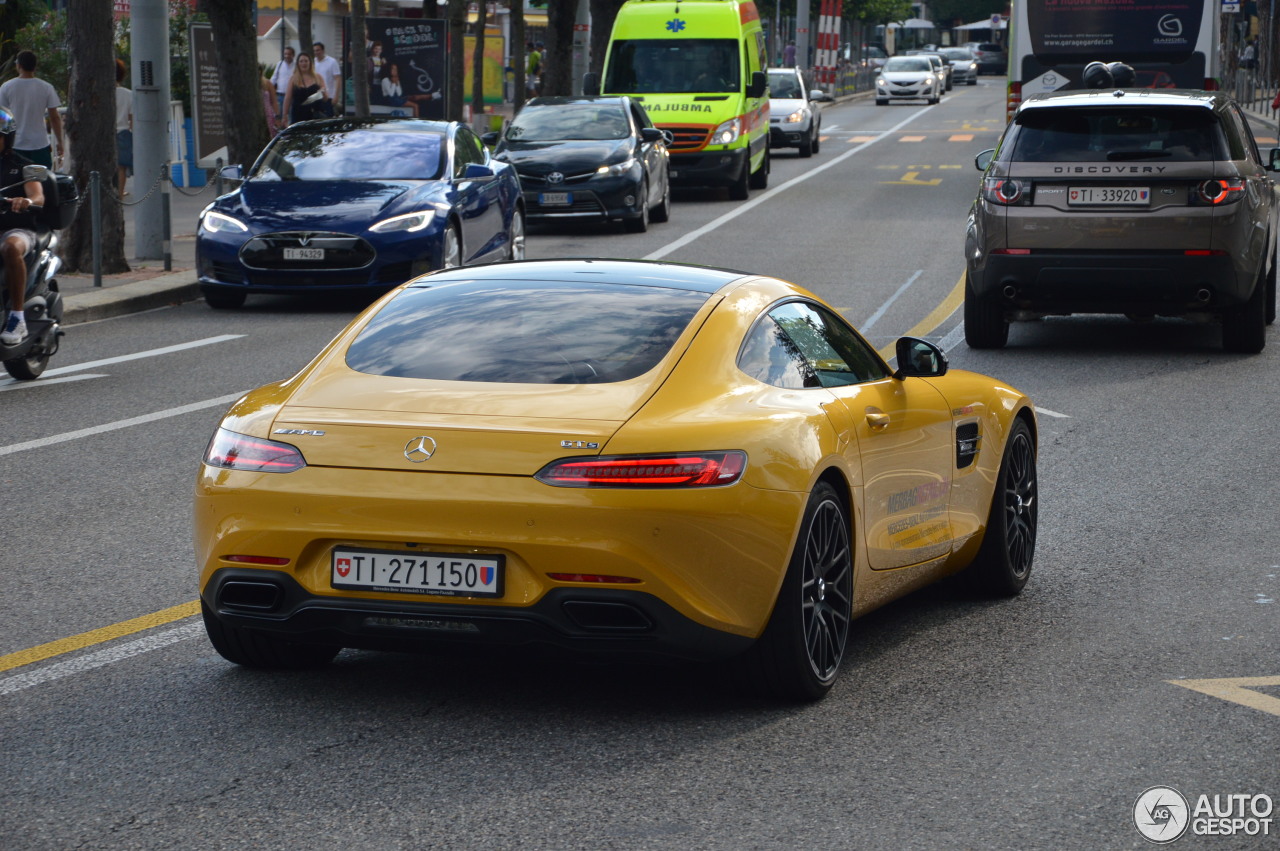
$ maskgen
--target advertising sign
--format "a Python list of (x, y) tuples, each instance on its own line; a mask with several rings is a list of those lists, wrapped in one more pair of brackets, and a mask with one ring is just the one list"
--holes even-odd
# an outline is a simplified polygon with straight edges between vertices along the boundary
[(1155, 4), (1137, 4), (1119, 3), (1114, 0), (1039, 0), (1027, 3), (1033, 54), (1041, 61), (1057, 58), (1123, 56), (1132, 61), (1142, 58), (1184, 61), (1197, 42), (1202, 14), (1202, 3), (1191, 0), (1169, 0)]
[(366, 18), (367, 44), (365, 52), (370, 90), (370, 113), (375, 114), (414, 117), (443, 120), (445, 116), (445, 87), (447, 68), (445, 53), (447, 26), (445, 19)]
[(215, 167), (217, 159), (227, 160), (227, 147), (222, 95), (218, 70), (217, 54), (214, 45), (211, 25), (203, 23), (191, 23), (190, 28), (190, 72), (196, 166), (203, 168)]

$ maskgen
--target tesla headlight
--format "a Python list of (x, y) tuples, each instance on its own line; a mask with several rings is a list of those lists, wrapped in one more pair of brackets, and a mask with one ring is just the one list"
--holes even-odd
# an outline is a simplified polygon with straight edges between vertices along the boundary
[(205, 210), (200, 219), (200, 226), (209, 233), (228, 232), (247, 232), (248, 228), (245, 224), (234, 218), (211, 210)]
[(790, 114), (783, 119), (783, 123), (799, 123), (805, 121), (809, 116), (809, 110), (806, 108), (801, 108)]
[(599, 176), (619, 176), (625, 174), (635, 166), (637, 162), (635, 158), (628, 158), (622, 162), (609, 165), (603, 165), (598, 168), (596, 174)]
[(719, 125), (712, 134), (708, 144), (730, 144), (734, 142), (739, 138), (741, 131), (741, 124), (739, 118), (734, 118)]
[(415, 232), (423, 230), (431, 224), (435, 214), (435, 210), (428, 210), (396, 216), (379, 222), (370, 227), (370, 231), (381, 233), (396, 232)]

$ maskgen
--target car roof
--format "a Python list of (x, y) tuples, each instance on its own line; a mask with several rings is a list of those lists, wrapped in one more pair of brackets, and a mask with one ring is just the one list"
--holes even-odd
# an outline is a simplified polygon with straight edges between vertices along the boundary
[(581, 95), (579, 96), (539, 96), (526, 101), (525, 106), (546, 106), (576, 104), (613, 104), (622, 105), (630, 99), (625, 96), (613, 95), (603, 95), (595, 96)]
[(1019, 108), (1019, 115), (1024, 111), (1051, 108), (1082, 107), (1184, 107), (1217, 109), (1231, 99), (1225, 93), (1195, 90), (1159, 89), (1104, 89), (1047, 93), (1029, 96)]
[(708, 267), (648, 261), (592, 258), (511, 262), (437, 272), (419, 279), (409, 286), (431, 286), (449, 281), (496, 281), (516, 279), (524, 281), (608, 283), (680, 289), (712, 294), (731, 282), (749, 276), (744, 272)]
[(409, 118), (373, 116), (364, 118), (345, 117), (313, 120), (294, 124), (281, 131), (282, 133), (303, 132), (322, 132), (326, 133), (342, 130), (383, 130), (401, 132), (425, 132), (448, 135), (459, 124), (455, 122)]

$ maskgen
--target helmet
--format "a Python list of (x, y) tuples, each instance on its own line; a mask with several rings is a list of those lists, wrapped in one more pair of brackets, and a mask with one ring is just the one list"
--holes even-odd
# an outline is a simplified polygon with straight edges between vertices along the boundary
[(1113, 62), (1106, 65), (1112, 75), (1115, 86), (1123, 88), (1132, 87), (1136, 84), (1136, 73), (1132, 67), (1122, 62)]
[(17, 125), (16, 119), (10, 111), (4, 108), (0, 107), (0, 135), (7, 136), (16, 133)]
[(1108, 88), (1115, 84), (1111, 69), (1105, 64), (1098, 61), (1087, 63), (1082, 74), (1082, 82), (1086, 88)]

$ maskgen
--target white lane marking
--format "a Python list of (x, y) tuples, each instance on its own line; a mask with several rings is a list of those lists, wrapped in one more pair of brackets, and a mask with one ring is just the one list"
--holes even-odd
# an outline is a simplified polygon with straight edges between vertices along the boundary
[(195, 620), (121, 644), (103, 649), (75, 658), (32, 670), (26, 670), (0, 679), (0, 695), (6, 695), (49, 682), (78, 674), (167, 646), (203, 634), (203, 623), (199, 620)]
[(865, 335), (878, 319), (882, 317), (891, 305), (922, 275), (924, 270), (916, 270), (916, 272), (902, 285), (877, 309), (861, 327), (862, 333)]
[(137, 425), (145, 424), (160, 420), (210, 408), (228, 405), (243, 396), (245, 391), (238, 393), (206, 400), (97, 426), (0, 447), (0, 456), (62, 443)]
[(691, 243), (702, 236), (715, 230), (737, 217), (751, 210), (790, 188), (817, 175), (849, 158), (924, 115), (935, 107), (927, 106), (885, 131), (883, 135), (872, 140), (864, 142), (829, 161), (759, 195), (737, 205), (734, 209), (647, 255), (642, 260), (658, 260)]
[(70, 375), (59, 378), (45, 379), (37, 381), (15, 381), (11, 383), (0, 384), (0, 392), (42, 387), (58, 384), (96, 378), (109, 377), (105, 374), (86, 373), (82, 374)]
[(1055, 418), (1071, 418), (1070, 415), (1064, 414), (1041, 407), (1037, 405), (1035, 408), (1036, 414), (1043, 415)]
[(52, 376), (72, 372), (77, 372), (123, 362), (177, 352), (238, 339), (247, 336), (242, 334), (227, 334), (150, 350), (51, 369), (45, 372), (44, 376)]
[(961, 322), (943, 337), (938, 346), (945, 352), (948, 352), (959, 344), (964, 337), (964, 329), (963, 322)]

